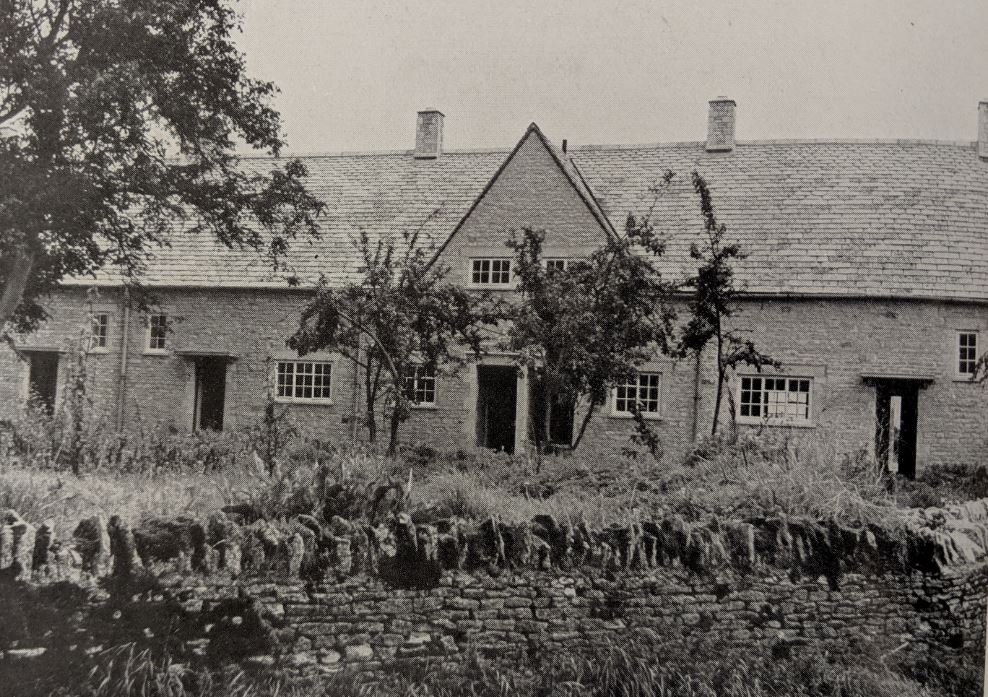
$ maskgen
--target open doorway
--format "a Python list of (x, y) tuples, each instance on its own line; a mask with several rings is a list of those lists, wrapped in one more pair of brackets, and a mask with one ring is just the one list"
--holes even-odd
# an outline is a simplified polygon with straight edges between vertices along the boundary
[(549, 419), (549, 446), (554, 449), (571, 447), (573, 441), (574, 419), (574, 404), (569, 400), (557, 396), (548, 410), (543, 391), (533, 386), (530, 397), (531, 411), (531, 422), (536, 440), (541, 441), (544, 431), (546, 419)]
[(201, 357), (195, 361), (195, 407), (194, 422), (196, 430), (212, 430), (219, 431), (223, 429), (223, 418), (225, 403), (226, 359), (210, 357)]
[(29, 354), (30, 365), (29, 370), (29, 397), (35, 400), (39, 407), (49, 414), (53, 412), (57, 394), (57, 383), (59, 356), (58, 352), (52, 351), (36, 351)]
[(478, 391), (476, 436), (478, 446), (504, 451), (510, 453), (514, 452), (518, 370), (511, 366), (477, 366)]
[(876, 381), (876, 456), (880, 464), (901, 475), (911, 479), (915, 477), (916, 471), (918, 425), (918, 399), (920, 384), (913, 380), (890, 380)]

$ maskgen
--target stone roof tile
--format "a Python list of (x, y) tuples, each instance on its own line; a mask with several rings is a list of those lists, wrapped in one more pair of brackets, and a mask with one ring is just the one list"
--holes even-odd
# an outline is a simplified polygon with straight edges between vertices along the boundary
[[(980, 160), (972, 144), (923, 141), (740, 141), (731, 153), (707, 153), (701, 143), (575, 147), (563, 158), (573, 179), (619, 229), (627, 213), (644, 213), (654, 202), (653, 223), (669, 240), (662, 269), (673, 278), (685, 276), (690, 270), (689, 246), (702, 232), (698, 202), (688, 178), (694, 168), (708, 180), (719, 218), (749, 255), (736, 267), (739, 281), (749, 292), (841, 296), (896, 296), (988, 301), (988, 162)], [(448, 151), (436, 160), (415, 160), (409, 151), (305, 156), (310, 189), (327, 204), (318, 241), (297, 240), (284, 271), (277, 273), (256, 252), (226, 249), (208, 234), (176, 229), (170, 246), (156, 251), (144, 280), (152, 285), (250, 287), (285, 287), (285, 275), (296, 275), (307, 284), (323, 273), (335, 284), (352, 279), (359, 263), (352, 240), (363, 229), (374, 239), (415, 231), (441, 245), (506, 157), (506, 150)], [(672, 187), (655, 202), (651, 189), (667, 169), (678, 173)], [(268, 158), (247, 158), (243, 167), (260, 170), (274, 164)], [(102, 274), (96, 282), (113, 282), (112, 274)]]

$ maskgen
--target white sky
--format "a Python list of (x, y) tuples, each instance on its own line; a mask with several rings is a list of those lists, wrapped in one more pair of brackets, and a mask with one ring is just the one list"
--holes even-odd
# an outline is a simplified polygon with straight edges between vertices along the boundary
[(445, 113), (445, 144), (451, 148), (510, 146), (519, 138), (530, 121), (536, 121), (553, 141), (567, 138), (573, 144), (700, 140), (705, 138), (707, 99), (724, 94), (738, 100), (738, 139), (849, 137), (975, 140), (977, 101), (988, 97), (988, 0), (676, 0), (497, 0), (430, 0), (395, 2), (364, 0), (241, 0), (245, 31), (240, 41), (253, 76), (274, 81), (282, 89), (276, 103), (283, 116), (291, 152), (412, 148), (416, 110), (434, 106)]

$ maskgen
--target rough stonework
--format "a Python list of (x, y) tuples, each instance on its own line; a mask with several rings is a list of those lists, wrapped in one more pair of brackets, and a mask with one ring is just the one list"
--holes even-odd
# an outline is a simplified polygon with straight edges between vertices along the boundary
[[(678, 517), (599, 529), (561, 523), (546, 515), (524, 524), (456, 519), (417, 524), (406, 514), (388, 513), (375, 525), (333, 517), (327, 522), (305, 515), (294, 521), (247, 520), (246, 513), (215, 513), (208, 521), (147, 519), (133, 526), (114, 515), (103, 531), (90, 519), (77, 527), (73, 545), (62, 547), (11, 512), (0, 532), (5, 547), (3, 577), (20, 579), (23, 594), (67, 578), (78, 579), (92, 618), (124, 615), (149, 638), (155, 634), (150, 617), (171, 617), (168, 626), (181, 626), (182, 650), (211, 660), (331, 671), (347, 666), (370, 671), (404, 660), (456, 661), (470, 647), (505, 658), (517, 651), (589, 651), (599, 641), (630, 631), (713, 633), (723, 642), (764, 646), (825, 644), (838, 651), (841, 637), (849, 627), (890, 650), (949, 659), (983, 646), (985, 605), (988, 587), (988, 500), (911, 512), (905, 529), (851, 528), (780, 516), (752, 521), (715, 521), (701, 526)], [(106, 536), (112, 559), (96, 564), (93, 542)], [(0, 649), (57, 649), (42, 639)], [(95, 590), (102, 574), (110, 593)]]

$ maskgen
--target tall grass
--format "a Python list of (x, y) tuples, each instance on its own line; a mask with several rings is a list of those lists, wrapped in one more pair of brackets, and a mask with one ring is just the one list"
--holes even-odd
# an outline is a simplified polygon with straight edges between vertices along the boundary
[(233, 667), (217, 672), (196, 668), (125, 645), (101, 653), (84, 684), (65, 687), (57, 693), (63, 697), (234, 697), (471, 697), (875, 697), (972, 697), (980, 694), (981, 672), (931, 663), (895, 664), (873, 647), (849, 637), (842, 653), (833, 656), (814, 647), (799, 655), (771, 655), (759, 648), (735, 649), (704, 636), (687, 638), (673, 630), (633, 630), (620, 642), (601, 642), (580, 651), (562, 651), (487, 657), (471, 647), (452, 668), (426, 663), (395, 666), (371, 679), (344, 672), (321, 678), (244, 671)]

